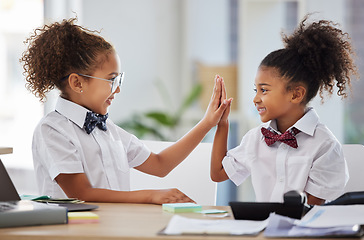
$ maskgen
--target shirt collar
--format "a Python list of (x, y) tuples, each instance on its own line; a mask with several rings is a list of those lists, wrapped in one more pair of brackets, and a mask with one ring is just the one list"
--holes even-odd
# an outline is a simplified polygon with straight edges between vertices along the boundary
[(83, 128), (84, 123), (86, 116), (86, 115), (89, 110), (71, 101), (65, 99), (61, 97), (59, 97), (56, 104), (55, 110), (73, 122), (81, 128)]
[[(311, 107), (308, 107), (303, 117), (300, 119), (292, 126), (288, 129), (295, 127), (301, 131), (311, 136), (313, 136), (317, 125), (319, 122), (319, 118), (315, 110)], [(276, 121), (275, 119), (267, 123), (266, 124), (266, 125), (270, 131), (272, 129), (278, 133)]]

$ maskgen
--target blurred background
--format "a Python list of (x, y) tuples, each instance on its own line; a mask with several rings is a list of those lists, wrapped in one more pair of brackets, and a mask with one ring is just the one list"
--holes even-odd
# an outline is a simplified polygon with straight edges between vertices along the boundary
[[(327, 19), (339, 23), (341, 28), (349, 33), (357, 55), (356, 61), (359, 71), (363, 76), (364, 38), (364, 1), (357, 0), (96, 0), (0, 0), (0, 146), (12, 146), (15, 153), (1, 157), (13, 176), (24, 176), (24, 170), (33, 168), (31, 150), (32, 134), (36, 125), (45, 114), (53, 110), (58, 91), (49, 93), (47, 102), (42, 103), (26, 90), (22, 67), (19, 60), (25, 48), (24, 40), (37, 28), (44, 24), (72, 17), (78, 17), (78, 24), (93, 30), (98, 30), (103, 37), (114, 45), (121, 59), (121, 67), (125, 74), (124, 84), (109, 110), (110, 118), (116, 123), (143, 139), (152, 139), (174, 141), (181, 137), (203, 117), (212, 90), (215, 73), (223, 76), (227, 87), (228, 95), (234, 98), (230, 120), (229, 148), (236, 147), (247, 130), (260, 124), (260, 119), (252, 103), (255, 73), (262, 58), (270, 52), (282, 47), (281, 32), (290, 34), (305, 14), (315, 13), (310, 19)], [(352, 93), (348, 99), (342, 100), (336, 95), (326, 99), (323, 105), (318, 98), (311, 103), (316, 109), (322, 122), (329, 127), (341, 143), (364, 143), (364, 109), (363, 98), (364, 82), (354, 80)], [(217, 205), (225, 205), (232, 200), (254, 200), (254, 195), (248, 182), (236, 188), (229, 180), (218, 184)], [(15, 183), (20, 193), (37, 193), (33, 182), (25, 181), (26, 177), (16, 177)], [(205, 137), (204, 142), (212, 142), (215, 128)]]

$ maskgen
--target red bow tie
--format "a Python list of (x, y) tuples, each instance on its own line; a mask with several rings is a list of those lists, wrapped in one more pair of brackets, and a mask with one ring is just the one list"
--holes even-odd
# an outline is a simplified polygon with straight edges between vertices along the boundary
[(273, 144), (277, 141), (283, 142), (291, 147), (296, 148), (298, 147), (297, 141), (295, 135), (299, 133), (301, 131), (296, 128), (292, 128), (291, 131), (286, 131), (286, 132), (282, 134), (278, 134), (267, 129), (263, 127), (261, 130), (262, 133), (265, 138), (265, 141), (268, 146), (272, 145)]

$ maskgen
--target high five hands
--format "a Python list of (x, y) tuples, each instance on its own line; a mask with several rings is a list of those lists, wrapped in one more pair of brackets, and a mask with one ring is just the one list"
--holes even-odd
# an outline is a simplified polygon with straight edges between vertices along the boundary
[[(200, 123), (195, 126), (191, 131), (173, 145), (167, 149), (158, 154), (157, 162), (153, 157), (157, 154), (151, 154), (150, 160), (137, 168), (137, 169), (150, 174), (154, 174), (149, 170), (156, 168), (156, 169), (167, 168), (167, 165), (170, 165), (167, 172), (168, 172), (178, 165), (196, 146), (210, 129), (219, 124), (219, 126), (228, 124), (227, 120), (229, 115), (232, 98), (227, 99), (226, 95), (226, 91), (223, 79), (216, 74), (213, 92), (208, 107), (204, 116)], [(150, 198), (147, 202), (158, 204), (177, 202), (195, 202), (182, 192), (177, 189), (167, 189), (165, 190), (152, 190), (148, 191)], [(158, 162), (163, 162), (159, 167)], [(162, 161), (159, 159), (166, 159)], [(225, 121), (222, 124), (221, 121)]]
[(228, 116), (230, 112), (231, 104), (233, 99), (231, 98), (227, 99), (227, 95), (225, 86), (223, 78), (216, 74), (215, 78), (215, 82), (212, 96), (207, 109), (205, 115), (203, 119), (204, 120), (212, 127), (217, 126), (215, 125), (220, 124), (221, 121), (227, 122), (228, 120)]

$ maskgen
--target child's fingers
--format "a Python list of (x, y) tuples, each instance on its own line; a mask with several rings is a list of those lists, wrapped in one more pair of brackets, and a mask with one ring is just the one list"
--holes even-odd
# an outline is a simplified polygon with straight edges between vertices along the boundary
[(177, 199), (177, 202), (181, 202), (182, 203), (187, 202), (196, 203), (196, 202), (192, 200), (192, 199), (185, 195), (186, 196), (180, 197), (182, 198)]
[(230, 112), (230, 109), (231, 103), (233, 99), (234, 98), (229, 98), (231, 99), (225, 99), (217, 110), (220, 115), (221, 116), (225, 115), (225, 111), (229, 111), (227, 113), (227, 116)]
[(233, 100), (233, 98), (231, 98), (228, 100), (228, 103), (227, 107), (226, 107), (224, 112), (222, 118), (226, 119), (229, 114), (230, 114), (231, 108), (231, 104)]
[(227, 94), (226, 91), (225, 84), (223, 79), (222, 77), (221, 86), (221, 100), (224, 101), (222, 100), (226, 99)]
[(221, 97), (221, 87), (222, 89), (221, 82), (221, 77), (218, 75), (216, 75), (215, 78), (215, 82), (213, 92), (210, 103), (211, 104), (219, 106)]
[(182, 192), (180, 190), (176, 189), (171, 189), (171, 196), (169, 198), (169, 202), (193, 202), (194, 204), (194, 201)]
[(227, 99), (227, 95), (225, 85), (223, 78), (221, 78), (221, 95), (220, 99), (221, 105), (228, 104), (230, 101), (230, 104), (232, 100), (231, 97), (228, 101)]
[(230, 113), (231, 107), (231, 101), (229, 101), (223, 113), (222, 114), (221, 119), (220, 117), (220, 122), (226, 122)]
[(214, 85), (211, 97), (210, 102), (215, 98), (217, 90), (216, 87), (217, 89), (217, 76), (216, 74), (214, 81)]
[(221, 92), (221, 77), (218, 75), (216, 75), (215, 78), (214, 89), (213, 98), (220, 98)]

